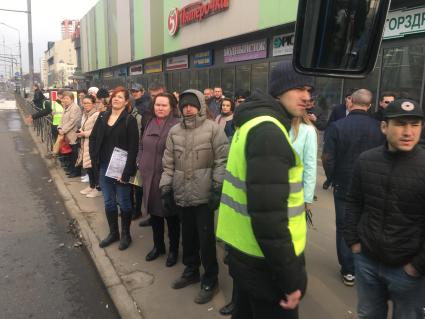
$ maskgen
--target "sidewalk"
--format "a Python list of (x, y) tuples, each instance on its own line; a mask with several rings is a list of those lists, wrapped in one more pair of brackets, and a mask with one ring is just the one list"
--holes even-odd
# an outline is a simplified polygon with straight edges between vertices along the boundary
[[(217, 312), (231, 297), (232, 284), (227, 267), (222, 263), (223, 249), (218, 243), (217, 251), (220, 270), (219, 277), (220, 291), (209, 304), (196, 305), (193, 300), (199, 289), (199, 285), (193, 285), (181, 290), (174, 290), (169, 286), (173, 280), (179, 277), (183, 270), (180, 251), (179, 264), (170, 268), (165, 266), (166, 254), (152, 262), (145, 262), (145, 256), (153, 247), (151, 227), (138, 227), (139, 219), (132, 223), (131, 230), (133, 242), (128, 250), (118, 251), (118, 242), (105, 249), (98, 248), (99, 241), (107, 235), (108, 228), (103, 210), (103, 198), (87, 198), (78, 192), (88, 185), (80, 182), (80, 178), (69, 179), (55, 161), (51, 159), (45, 159), (53, 180), (62, 196), (70, 215), (77, 220), (86, 246), (122, 318), (127, 319), (145, 319), (194, 318), (199, 319), (225, 318)], [(335, 254), (333, 207), (331, 193), (321, 190), (319, 186), (323, 181), (323, 175), (319, 173), (317, 194), (320, 200), (314, 204), (314, 221), (319, 231), (310, 231), (308, 247), (306, 253), (309, 276), (308, 292), (301, 305), (300, 318), (337, 319), (354, 318), (356, 298), (354, 289), (343, 286), (338, 275), (338, 269)], [(46, 149), (31, 127), (30, 132), (42, 157), (46, 158)]]

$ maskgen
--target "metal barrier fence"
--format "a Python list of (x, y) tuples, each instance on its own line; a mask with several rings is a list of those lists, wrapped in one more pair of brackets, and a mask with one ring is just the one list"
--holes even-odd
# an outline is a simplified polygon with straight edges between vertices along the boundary
[[(33, 121), (33, 128), (37, 135), (46, 146), (47, 151), (50, 153), (52, 150), (54, 142), (52, 138), (52, 119), (51, 115), (48, 115), (37, 119)], [(40, 110), (30, 101), (26, 100), (18, 94), (15, 94), (15, 98), (18, 106), (23, 111), (25, 115), (29, 115)]]

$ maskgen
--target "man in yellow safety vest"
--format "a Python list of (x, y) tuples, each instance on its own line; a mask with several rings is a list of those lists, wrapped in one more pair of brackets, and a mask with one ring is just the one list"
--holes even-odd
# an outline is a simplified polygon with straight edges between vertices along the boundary
[(217, 230), (217, 234), (229, 247), (229, 271), (234, 280), (234, 299), (235, 306), (232, 319), (264, 319), (298, 318), (298, 305), (305, 292), (307, 281), (303, 251), (306, 243), (306, 224), (305, 207), (302, 184), (303, 167), (299, 158), (292, 146), (288, 134), (291, 118), (305, 114), (307, 102), (311, 99), (312, 79), (298, 74), (294, 72), (291, 62), (282, 62), (271, 72), (269, 96), (257, 91), (238, 107), (233, 121), (237, 128), (231, 146), (223, 185)]

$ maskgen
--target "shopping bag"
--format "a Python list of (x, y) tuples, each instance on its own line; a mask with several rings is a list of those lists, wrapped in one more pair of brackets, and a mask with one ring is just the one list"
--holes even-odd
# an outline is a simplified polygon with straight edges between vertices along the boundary
[(60, 150), (62, 141), (64, 137), (63, 135), (58, 135), (57, 139), (56, 140), (54, 145), (53, 146), (52, 153), (56, 155), (60, 154)]
[(60, 154), (62, 155), (66, 155), (72, 153), (72, 149), (71, 146), (66, 138), (63, 138), (63, 139), (60, 146)]

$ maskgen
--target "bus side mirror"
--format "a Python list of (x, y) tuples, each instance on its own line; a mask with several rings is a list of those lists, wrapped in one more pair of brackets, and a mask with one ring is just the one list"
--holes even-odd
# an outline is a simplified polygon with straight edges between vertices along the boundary
[(373, 70), (379, 51), (386, 17), (391, 0), (299, 0), (295, 37), (293, 61), (295, 70), (300, 73), (310, 75), (352, 78), (363, 78)]

